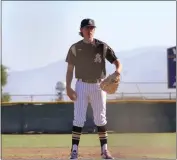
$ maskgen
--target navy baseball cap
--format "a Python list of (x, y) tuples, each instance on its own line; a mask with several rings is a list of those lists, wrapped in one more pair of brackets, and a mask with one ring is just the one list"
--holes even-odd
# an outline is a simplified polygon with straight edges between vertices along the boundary
[(92, 19), (83, 19), (81, 22), (80, 28), (87, 27), (85, 26), (90, 26), (97, 27), (95, 25), (95, 21)]

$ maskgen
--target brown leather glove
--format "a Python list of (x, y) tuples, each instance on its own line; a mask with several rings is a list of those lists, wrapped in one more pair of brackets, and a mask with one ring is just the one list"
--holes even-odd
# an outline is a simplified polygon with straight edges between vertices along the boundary
[(100, 84), (100, 88), (108, 94), (114, 94), (117, 90), (120, 83), (120, 74), (116, 72), (113, 73), (104, 79)]

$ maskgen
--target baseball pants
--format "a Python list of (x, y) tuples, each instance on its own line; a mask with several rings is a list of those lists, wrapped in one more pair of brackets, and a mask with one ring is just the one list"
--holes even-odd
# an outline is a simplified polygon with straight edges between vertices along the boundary
[(83, 127), (86, 120), (86, 114), (89, 101), (91, 105), (93, 110), (94, 123), (98, 126), (102, 126), (106, 125), (107, 122), (106, 117), (106, 92), (102, 91), (100, 87), (100, 83), (86, 83), (79, 80), (76, 82), (75, 89), (75, 90), (77, 94), (77, 99), (78, 100), (74, 101), (74, 117), (73, 124), (74, 126)]

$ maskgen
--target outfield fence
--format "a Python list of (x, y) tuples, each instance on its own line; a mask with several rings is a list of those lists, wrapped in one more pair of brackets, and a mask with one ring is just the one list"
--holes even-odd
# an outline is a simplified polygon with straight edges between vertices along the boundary
[[(130, 133), (134, 132), (138, 133), (143, 132), (147, 133), (148, 132), (176, 132), (176, 100), (138, 100), (134, 101), (122, 100), (117, 101), (107, 102), (107, 117), (108, 121), (107, 128), (109, 131), (121, 133)], [(9, 103), (3, 104), (1, 108), (2, 122), (2, 133), (66, 133), (72, 133), (72, 124), (74, 112), (74, 107), (73, 102), (54, 102), (46, 103), (20, 102), (16, 103)], [(89, 103), (87, 110), (87, 120), (84, 127), (84, 132), (94, 132), (95, 128), (92, 106)]]

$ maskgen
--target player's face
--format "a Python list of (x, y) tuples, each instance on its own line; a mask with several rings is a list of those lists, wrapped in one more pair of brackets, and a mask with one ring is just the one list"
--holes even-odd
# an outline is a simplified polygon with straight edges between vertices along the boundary
[(84, 38), (88, 39), (92, 39), (94, 36), (95, 31), (95, 27), (91, 26), (87, 26), (83, 28), (82, 27), (81, 31), (83, 34)]

